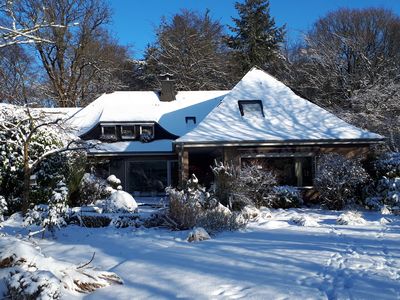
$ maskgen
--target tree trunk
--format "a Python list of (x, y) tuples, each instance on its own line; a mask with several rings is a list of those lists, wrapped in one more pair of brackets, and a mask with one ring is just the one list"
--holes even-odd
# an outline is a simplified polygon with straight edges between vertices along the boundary
[(29, 200), (30, 192), (30, 183), (31, 169), (29, 165), (29, 151), (28, 149), (29, 143), (24, 143), (24, 151), (23, 155), (24, 165), (24, 172), (23, 189), (22, 210), (24, 216), (27, 212), (29, 208), (30, 204), (30, 198)]

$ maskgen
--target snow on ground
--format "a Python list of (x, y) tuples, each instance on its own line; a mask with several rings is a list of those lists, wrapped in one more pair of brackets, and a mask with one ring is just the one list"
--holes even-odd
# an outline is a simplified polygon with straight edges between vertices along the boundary
[[(100, 228), (86, 228), (70, 226), (59, 231), (56, 239), (35, 240), (46, 255), (76, 264), (85, 263), (96, 252), (93, 265), (101, 269), (117, 273), (124, 281), (124, 285), (102, 288), (91, 294), (64, 294), (64, 299), (173, 299), (177, 298), (198, 299), (400, 299), (400, 217), (364, 212), (363, 217), (367, 222), (362, 225), (338, 225), (336, 221), (342, 212), (304, 209), (274, 210), (248, 225), (247, 229), (237, 232), (224, 232), (206, 241), (191, 243), (185, 241), (189, 231), (175, 232), (166, 229)], [(17, 220), (7, 220), (0, 232), (11, 234), (27, 234)], [(314, 222), (292, 222), (303, 218)]]

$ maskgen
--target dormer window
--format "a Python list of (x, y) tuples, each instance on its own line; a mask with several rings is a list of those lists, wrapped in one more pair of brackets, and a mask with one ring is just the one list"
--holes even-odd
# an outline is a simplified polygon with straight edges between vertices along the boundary
[(185, 121), (188, 126), (194, 126), (196, 123), (196, 117), (192, 116), (187, 116), (186, 118), (185, 116)]
[(134, 139), (136, 137), (136, 133), (135, 126), (133, 125), (121, 125), (121, 138), (124, 139)]
[(257, 118), (263, 118), (265, 117), (261, 100), (239, 100), (238, 103), (240, 112), (242, 117)]
[(115, 139), (116, 137), (116, 126), (114, 125), (102, 125), (101, 130), (102, 128), (102, 138), (111, 139)]
[(148, 142), (152, 140), (153, 140), (154, 136), (154, 126), (152, 125), (140, 125), (140, 140), (143, 142)]

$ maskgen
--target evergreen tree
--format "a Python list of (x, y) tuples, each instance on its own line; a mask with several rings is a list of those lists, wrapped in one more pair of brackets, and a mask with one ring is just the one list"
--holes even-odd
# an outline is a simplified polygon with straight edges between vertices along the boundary
[(256, 65), (263, 68), (266, 68), (279, 58), (279, 48), (281, 43), (283, 43), (285, 34), (285, 26), (277, 27), (275, 23), (274, 18), (270, 16), (269, 0), (247, 0), (243, 3), (236, 2), (235, 7), (239, 14), (239, 18), (232, 18), (235, 24), (235, 27), (229, 26), (229, 29), (235, 34), (228, 38), (227, 42), (229, 47), (234, 50), (233, 56), (234, 60), (238, 66), (238, 71), (240, 76), (252, 67)]

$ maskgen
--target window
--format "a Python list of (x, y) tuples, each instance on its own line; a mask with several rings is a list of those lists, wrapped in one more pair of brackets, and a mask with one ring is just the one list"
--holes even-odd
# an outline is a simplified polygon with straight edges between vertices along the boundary
[(145, 161), (141, 162), (129, 162), (127, 171), (128, 185), (128, 191), (136, 196), (159, 196), (165, 194), (165, 189), (168, 185), (168, 165), (166, 161)]
[(152, 125), (141, 125), (140, 130), (141, 135), (146, 135), (152, 137), (154, 136), (154, 126)]
[(185, 117), (186, 124), (192, 126), (194, 126), (196, 123), (196, 117), (192, 116), (189, 116)]
[(116, 136), (116, 127), (113, 125), (103, 125), (102, 128), (102, 137), (109, 138), (115, 138)]
[(121, 138), (124, 139), (134, 139), (136, 137), (135, 126), (133, 125), (122, 125), (121, 128)]
[(301, 187), (313, 185), (313, 161), (312, 157), (266, 157), (262, 158), (242, 158), (242, 166), (249, 164), (257, 164), (261, 168), (266, 170), (270, 170), (277, 175), (278, 184), (283, 185), (288, 185)]
[(264, 118), (263, 106), (261, 100), (239, 100), (238, 103), (241, 116), (247, 117), (251, 117)]

